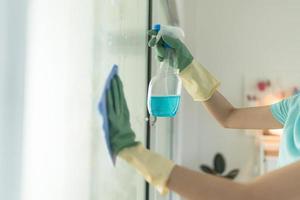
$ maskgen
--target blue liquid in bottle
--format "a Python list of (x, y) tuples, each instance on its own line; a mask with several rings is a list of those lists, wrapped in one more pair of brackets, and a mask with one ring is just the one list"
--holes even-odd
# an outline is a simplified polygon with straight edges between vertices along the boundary
[(150, 112), (153, 116), (160, 117), (173, 117), (176, 115), (180, 102), (180, 96), (175, 95), (173, 96), (151, 96), (150, 104), (150, 108), (151, 108)]

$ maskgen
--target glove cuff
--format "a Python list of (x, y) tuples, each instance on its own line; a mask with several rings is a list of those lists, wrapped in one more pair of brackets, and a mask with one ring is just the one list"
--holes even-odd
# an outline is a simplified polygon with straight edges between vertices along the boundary
[(184, 70), (180, 72), (179, 76), (181, 77), (183, 84), (188, 93), (191, 95), (195, 102), (196, 101), (206, 101), (211, 98), (211, 97), (220, 85), (220, 82), (213, 76), (200, 64), (194, 59), (193, 60)]
[(151, 184), (163, 195), (168, 194), (167, 182), (171, 173), (171, 172), (175, 165), (175, 163), (167, 159), (156, 153), (150, 151), (144, 148), (142, 144), (138, 144), (140, 145), (134, 147), (126, 148), (119, 153), (118, 156), (129, 163), (132, 166)]

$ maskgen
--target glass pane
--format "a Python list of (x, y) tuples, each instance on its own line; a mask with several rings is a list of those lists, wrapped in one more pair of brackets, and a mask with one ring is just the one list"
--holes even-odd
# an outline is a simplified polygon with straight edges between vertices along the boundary
[[(96, 63), (94, 69), (94, 94), (95, 92), (94, 106), (96, 106), (105, 80), (113, 64), (119, 65), (121, 79), (123, 80), (125, 93), (131, 115), (131, 122), (137, 136), (137, 140), (144, 142), (146, 133), (146, 124), (145, 120), (146, 112), (147, 64), (147, 37), (148, 7), (147, 1), (133, 0), (128, 1), (110, 0), (97, 0), (96, 15), (96, 56), (95, 54)], [(102, 136), (102, 120), (99, 124), (99, 117), (95, 109), (94, 118), (94, 130), (95, 134), (93, 151), (92, 186), (92, 199), (122, 200), (140, 200), (145, 198), (145, 183), (143, 178), (136, 173), (134, 169), (128, 166), (125, 162), (118, 160), (116, 168), (113, 167), (108, 155)]]
[[(176, 116), (175, 118), (157, 118), (155, 125), (151, 126), (151, 149), (159, 153), (165, 157), (174, 160), (173, 153), (173, 140), (175, 132), (174, 133), (173, 126), (174, 120), (176, 120)], [(152, 1), (152, 20), (153, 24), (159, 23), (166, 25), (178, 25), (178, 20), (176, 10), (176, 6), (175, 1)], [(174, 199), (174, 194), (172, 193), (166, 196), (161, 196), (157, 191), (150, 187), (150, 200), (163, 200)], [(152, 71), (152, 78), (156, 74), (159, 68), (159, 62), (155, 57), (155, 53), (153, 50), (152, 55), (152, 63), (151, 67)]]

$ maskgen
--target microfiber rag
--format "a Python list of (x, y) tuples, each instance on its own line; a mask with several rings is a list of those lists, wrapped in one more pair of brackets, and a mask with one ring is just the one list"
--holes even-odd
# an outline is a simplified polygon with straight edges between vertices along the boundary
[(102, 116), (103, 120), (103, 130), (106, 146), (108, 150), (110, 157), (114, 166), (115, 166), (116, 160), (116, 155), (113, 154), (110, 142), (109, 131), (109, 126), (107, 108), (106, 95), (111, 86), (111, 81), (116, 74), (118, 74), (118, 67), (117, 65), (113, 65), (112, 69), (109, 74), (105, 83), (104, 89), (99, 102), (98, 105), (98, 110)]

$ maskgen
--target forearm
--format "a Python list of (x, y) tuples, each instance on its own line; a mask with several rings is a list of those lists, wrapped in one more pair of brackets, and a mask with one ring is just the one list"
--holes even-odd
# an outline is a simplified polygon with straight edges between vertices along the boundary
[(168, 183), (168, 188), (173, 191), (177, 193), (181, 196), (189, 200), (220, 200), (218, 199), (227, 200), (241, 200), (239, 199), (248, 200), (245, 196), (248, 196), (246, 190), (247, 189), (245, 185), (239, 184), (232, 181), (227, 180), (223, 178), (196, 172), (180, 166), (175, 166), (169, 178)]
[(188, 200), (271, 200), (295, 200), (300, 198), (300, 172), (300, 161), (286, 167), (279, 169), (255, 179), (251, 182), (247, 183), (238, 183), (228, 179), (211, 175), (200, 173), (177, 165), (173, 162), (154, 152), (145, 149), (142, 145), (137, 145), (139, 146), (130, 147), (123, 150), (117, 156), (127, 161), (132, 166), (152, 185), (162, 194), (166, 194), (170, 189)]
[(233, 181), (222, 178), (204, 174), (193, 171), (179, 166), (175, 166), (170, 176), (167, 184), (168, 184), (169, 189), (190, 200), (232, 200), (283, 200), (281, 199), (290, 200), (294, 200), (299, 199), (300, 195), (300, 172), (299, 174), (300, 166), (300, 162), (296, 163), (274, 171), (258, 178), (247, 184), (233, 182)]
[(226, 128), (245, 129), (275, 129), (282, 128), (282, 124), (281, 124), (273, 117), (269, 106), (248, 107), (246, 108), (235, 108), (220, 92), (216, 91), (209, 100), (203, 102), (203, 104), (208, 111), (222, 126)]
[(235, 109), (233, 106), (220, 92), (216, 91), (215, 92), (211, 97), (211, 98), (206, 101), (203, 101), (202, 103), (207, 110), (223, 127), (227, 127), (227, 119), (228, 119), (230, 115)]

